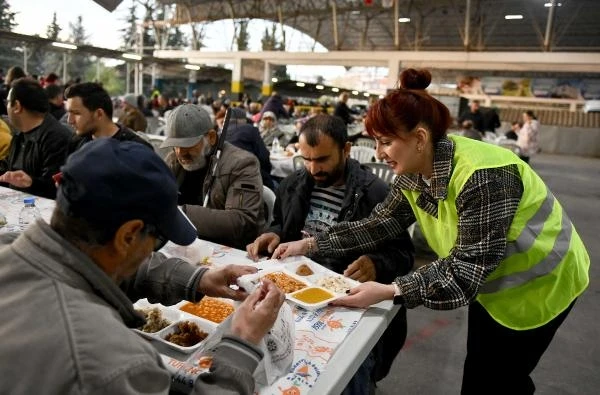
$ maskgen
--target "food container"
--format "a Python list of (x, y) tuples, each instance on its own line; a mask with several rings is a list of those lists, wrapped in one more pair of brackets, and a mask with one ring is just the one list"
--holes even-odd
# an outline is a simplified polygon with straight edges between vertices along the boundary
[[(141, 311), (145, 311), (153, 309), (157, 309), (161, 313), (162, 318), (166, 319), (169, 323), (165, 328), (180, 320), (182, 316), (181, 312), (171, 307), (168, 307), (161, 304), (152, 304), (147, 301), (147, 299), (141, 299), (133, 305), (136, 310)], [(157, 335), (163, 328), (154, 332), (149, 332), (141, 330), (141, 328), (132, 329), (142, 336), (151, 339), (157, 338)]]
[(300, 278), (304, 280), (309, 282), (314, 283), (321, 277), (329, 273), (327, 269), (320, 265), (312, 261), (305, 260), (303, 261), (299, 261), (286, 264), (284, 267), (287, 272), (293, 273)]
[(237, 281), (238, 285), (250, 293), (254, 291), (261, 282), (264, 277), (268, 278), (278, 286), (285, 293), (291, 293), (310, 285), (310, 281), (287, 270), (281, 265), (275, 265), (277, 266), (261, 270), (255, 273), (239, 277)]
[[(169, 347), (183, 353), (189, 353), (198, 349), (203, 343), (215, 330), (218, 325), (202, 318), (185, 315), (178, 321), (172, 324), (158, 333), (158, 339)], [(206, 335), (199, 341), (189, 346), (184, 346), (176, 344), (168, 340), (171, 336), (181, 335), (180, 329), (183, 328), (188, 329), (193, 326)]]
[(350, 289), (355, 287), (360, 284), (359, 282), (338, 274), (327, 273), (327, 274), (321, 276), (313, 282), (315, 285), (335, 293), (335, 294), (342, 295), (346, 294), (346, 291)]
[(235, 307), (232, 301), (228, 299), (208, 297), (204, 297), (200, 302), (195, 303), (184, 301), (176, 305), (178, 309), (188, 314), (199, 317), (212, 322), (218, 324), (225, 320), (235, 309)]
[(287, 295), (287, 299), (300, 306), (308, 310), (315, 310), (326, 306), (334, 300), (341, 297), (321, 287), (311, 286)]
[(260, 279), (267, 278), (271, 281), (286, 294), (292, 293), (307, 287), (309, 284), (307, 281), (296, 275), (284, 269), (279, 268), (268, 271), (259, 272)]

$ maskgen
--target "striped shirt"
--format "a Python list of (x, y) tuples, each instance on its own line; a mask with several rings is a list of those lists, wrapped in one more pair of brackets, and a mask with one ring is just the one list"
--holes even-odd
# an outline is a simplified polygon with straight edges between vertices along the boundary
[[(455, 246), (447, 257), (443, 257), (419, 268), (414, 272), (395, 280), (402, 293), (406, 307), (410, 308), (422, 305), (432, 309), (449, 310), (469, 304), (477, 295), (479, 288), (500, 263), (505, 251), (507, 233), (515, 214), (523, 192), (523, 185), (516, 164), (474, 171), (455, 200), (458, 216), (458, 233)], [(433, 172), (428, 186), (419, 175), (404, 175), (396, 178), (385, 201), (377, 205), (369, 217), (359, 221), (339, 223), (326, 233), (320, 233), (316, 237), (319, 253), (338, 256), (353, 252), (363, 252), (376, 250), (378, 244), (400, 233), (415, 221), (411, 206), (402, 193), (402, 189), (419, 191), (420, 195), (416, 202), (417, 206), (433, 216), (437, 216), (438, 201), (446, 199), (448, 186), (452, 171), (452, 160), (454, 152), (454, 142), (444, 138), (435, 146)]]
[(309, 209), (305, 222), (304, 232), (313, 235), (325, 231), (338, 222), (338, 218), (345, 195), (345, 186), (338, 187), (334, 186), (323, 188), (315, 186), (312, 192)]

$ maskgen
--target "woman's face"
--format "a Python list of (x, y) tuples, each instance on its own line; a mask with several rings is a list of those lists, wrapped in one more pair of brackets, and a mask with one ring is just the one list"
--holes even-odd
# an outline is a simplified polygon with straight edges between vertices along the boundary
[(422, 173), (423, 151), (424, 147), (420, 145), (415, 133), (406, 133), (401, 136), (382, 135), (376, 132), (374, 134), (376, 142), (376, 150), (377, 158), (388, 164), (396, 175), (413, 174)]

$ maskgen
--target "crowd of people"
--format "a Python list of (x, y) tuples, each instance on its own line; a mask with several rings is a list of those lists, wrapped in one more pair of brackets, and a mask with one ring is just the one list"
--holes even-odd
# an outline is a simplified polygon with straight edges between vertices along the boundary
[[(588, 283), (589, 258), (584, 245), (560, 204), (526, 161), (536, 150), (538, 124), (532, 113), (525, 113), (523, 125), (515, 132), (522, 148), (522, 160), (506, 149), (448, 133), (452, 121), (448, 109), (425, 91), (432, 78), (427, 70), (406, 69), (400, 76), (400, 86), (370, 106), (364, 119), (366, 133), (375, 141), (377, 158), (389, 164), (397, 178), (390, 186), (350, 156), (348, 124), (361, 119), (347, 107), (347, 95), (341, 94), (333, 115), (316, 111), (296, 119), (297, 133), (288, 140), (276, 130), (277, 120), (291, 117), (290, 110), (275, 91), (261, 108), (249, 104), (233, 108), (223, 96), (219, 108), (200, 99), (165, 109), (165, 139), (160, 147), (171, 150), (163, 160), (143, 135), (146, 101), (127, 94), (119, 114), (114, 113), (114, 102), (100, 84), (87, 82), (70, 85), (63, 93), (11, 69), (6, 99), (7, 124), (0, 124), (0, 136), (12, 136), (0, 165), (0, 185), (57, 201), (49, 224), (39, 221), (19, 234), (1, 233), (0, 308), (14, 318), (0, 323), (1, 352), (10, 363), (0, 363), (2, 377), (20, 377), (8, 384), (10, 393), (52, 392), (169, 393), (169, 376), (154, 348), (129, 330), (142, 322), (131, 304), (140, 297), (165, 304), (199, 300), (205, 295), (245, 300), (233, 315), (231, 328), (216, 348), (206, 351), (212, 360), (210, 371), (195, 381), (195, 393), (253, 393), (252, 373), (263, 356), (257, 345), (274, 323), (285, 295), (268, 279), (252, 294), (230, 288), (241, 275), (256, 272), (255, 266), (198, 267), (159, 252), (167, 241), (186, 246), (198, 238), (247, 251), (249, 258), (307, 255), (327, 268), (361, 282), (335, 305), (364, 308), (387, 298), (403, 306), (344, 390), (344, 394), (369, 394), (386, 375), (404, 343), (407, 329), (406, 309), (422, 306), (443, 311), (469, 305), (469, 327), (462, 393), (533, 393), (535, 387), (530, 375), (561, 324)], [(269, 146), (276, 138), (300, 153), (305, 166), (277, 183), (270, 179)], [(416, 221), (438, 258), (413, 271), (414, 249), (406, 229)], [(484, 130), (477, 102), (463, 119), (471, 130)], [(268, 224), (262, 186), (272, 189), (276, 196), (272, 221)], [(222, 131), (227, 113), (230, 125)]]

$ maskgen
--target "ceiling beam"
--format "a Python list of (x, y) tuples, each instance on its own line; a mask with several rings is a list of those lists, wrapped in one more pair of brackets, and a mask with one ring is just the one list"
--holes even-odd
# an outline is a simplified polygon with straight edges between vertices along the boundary
[[(547, 52), (543, 53), (525, 52), (511, 52), (509, 57), (507, 52), (462, 52), (440, 51), (336, 51), (313, 53), (315, 52), (288, 52), (274, 51), (252, 52), (215, 52), (194, 51), (160, 50), (153, 52), (156, 58), (183, 59), (190, 63), (205, 64), (231, 64), (237, 59), (258, 59), (275, 64), (290, 65), (331, 65), (354, 66), (372, 66), (387, 67), (390, 61), (398, 62), (404, 67), (421, 67), (435, 69), (496, 70), (563, 72), (579, 72), (600, 73), (600, 53)], [(514, 61), (510, 59), (519, 59)]]

